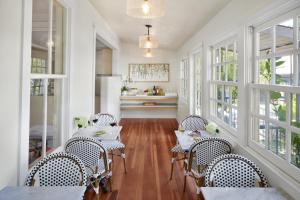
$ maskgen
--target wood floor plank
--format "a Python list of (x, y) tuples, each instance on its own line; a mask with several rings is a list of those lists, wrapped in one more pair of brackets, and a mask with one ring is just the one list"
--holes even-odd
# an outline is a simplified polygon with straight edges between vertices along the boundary
[[(113, 164), (113, 192), (102, 194), (100, 198), (102, 200), (159, 200), (178, 200), (197, 199), (195, 186), (193, 180), (189, 178), (188, 179), (186, 192), (183, 192), (183, 162), (177, 162), (174, 167), (173, 179), (169, 181), (171, 166), (170, 162), (171, 158), (171, 154), (169, 150), (176, 144), (176, 138), (174, 132), (178, 127), (177, 121), (174, 119), (122, 119), (120, 123), (123, 127), (121, 135), (122, 141), (126, 146), (126, 158), (127, 174), (124, 173), (123, 163), (121, 157), (114, 157)], [(96, 199), (95, 195), (92, 195), (93, 191), (88, 191), (89, 195), (87, 199)]]

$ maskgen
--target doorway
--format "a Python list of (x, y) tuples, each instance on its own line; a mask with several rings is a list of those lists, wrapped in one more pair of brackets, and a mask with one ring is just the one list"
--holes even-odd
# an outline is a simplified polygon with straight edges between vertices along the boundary
[(96, 36), (96, 40), (95, 59), (95, 88), (95, 98), (94, 103), (95, 101), (94, 110), (95, 114), (97, 113), (101, 113), (101, 81), (102, 77), (109, 76), (113, 75), (112, 74), (112, 57), (113, 53), (112, 49), (105, 44), (101, 41), (100, 37)]

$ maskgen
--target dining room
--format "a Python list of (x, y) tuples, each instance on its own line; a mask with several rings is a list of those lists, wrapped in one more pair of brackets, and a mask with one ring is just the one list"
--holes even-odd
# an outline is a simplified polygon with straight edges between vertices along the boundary
[(127, 0), (21, 0), (0, 0), (0, 88), (1, 94), (0, 113), (1, 138), (0, 143), (0, 200), (34, 199), (139, 200), (155, 199), (162, 200), (194, 199), (207, 200), (229, 199), (268, 200), (300, 199), (300, 1), (294, 0)]

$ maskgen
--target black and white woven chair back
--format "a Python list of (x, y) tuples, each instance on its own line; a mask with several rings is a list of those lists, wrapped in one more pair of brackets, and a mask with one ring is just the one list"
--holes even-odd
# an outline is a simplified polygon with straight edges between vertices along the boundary
[(37, 163), (33, 168), (27, 177), (25, 183), (26, 186), (32, 186), (36, 185), (41, 186), (79, 186), (86, 185), (86, 178), (87, 180), (86, 174), (85, 167), (81, 160), (76, 156), (68, 153), (60, 152), (61, 153), (56, 153), (48, 155)]
[(181, 122), (181, 126), (186, 130), (195, 131), (200, 130), (204, 130), (206, 125), (208, 124), (207, 120), (206, 120), (203, 118), (199, 116), (195, 115), (191, 115), (187, 117)]
[(197, 165), (200, 165), (207, 166), (217, 157), (226, 154), (230, 154), (232, 150), (231, 144), (227, 141), (223, 139), (219, 138), (215, 138), (211, 137), (212, 138), (204, 138), (192, 145), (190, 149), (190, 155), (194, 155), (196, 157), (196, 161)]
[(99, 113), (97, 114), (96, 114), (91, 117), (91, 123), (92, 121), (93, 125), (98, 126), (110, 126), (110, 123), (116, 123), (117, 126), (117, 121), (113, 115), (104, 113)]
[(77, 136), (79, 137), (74, 137), (70, 139), (66, 142), (65, 149), (66, 152), (77, 156), (83, 162), (85, 166), (90, 167), (94, 167), (98, 165), (100, 159), (104, 164), (105, 168), (107, 168), (107, 154), (106, 150), (99, 141), (96, 140), (90, 137), (82, 136)]
[(250, 160), (240, 155), (232, 154), (227, 154), (216, 158), (209, 166), (206, 172), (205, 183), (206, 187), (268, 187), (268, 183), (267, 180), (260, 169)]

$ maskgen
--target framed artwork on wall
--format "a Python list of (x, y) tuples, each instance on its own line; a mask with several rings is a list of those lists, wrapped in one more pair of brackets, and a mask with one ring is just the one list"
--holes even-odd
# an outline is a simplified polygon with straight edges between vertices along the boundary
[(167, 63), (156, 63), (152, 64), (129, 64), (129, 80), (133, 82), (168, 82), (169, 80), (169, 64)]

